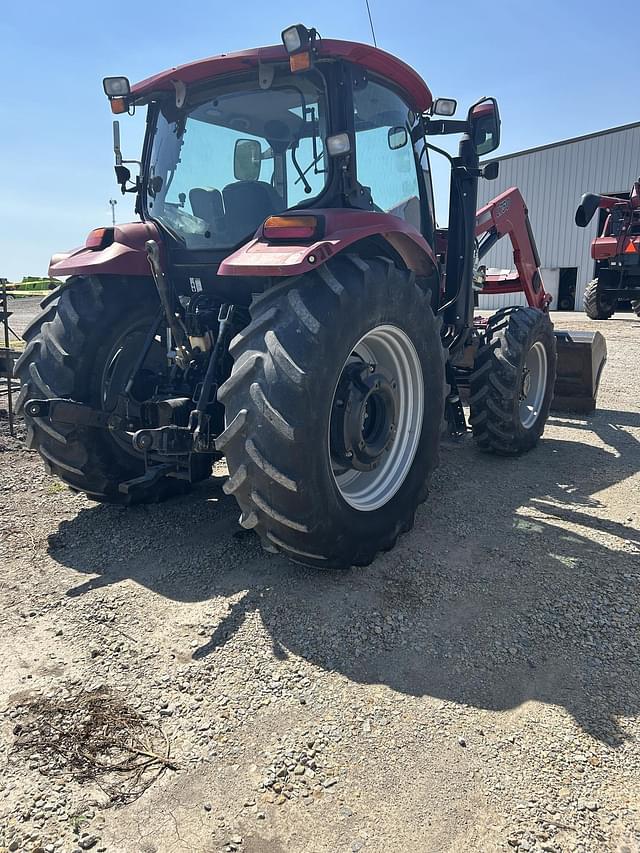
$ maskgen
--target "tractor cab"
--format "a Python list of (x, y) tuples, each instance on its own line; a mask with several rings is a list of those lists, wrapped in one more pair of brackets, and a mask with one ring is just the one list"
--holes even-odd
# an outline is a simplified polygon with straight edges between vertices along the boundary
[[(452, 202), (454, 215), (466, 217), (466, 235), (455, 229), (449, 238), (459, 245), (453, 257), (470, 254), (479, 159), (499, 143), (499, 120), (494, 100), (486, 98), (472, 109), (466, 122), (439, 120), (435, 115), (452, 116), (457, 103), (449, 99), (434, 100), (424, 81), (402, 61), (374, 47), (318, 38), (315, 30), (298, 25), (282, 32), (283, 45), (217, 57), (161, 74), (130, 87), (127, 78), (106, 78), (104, 85), (115, 113), (148, 105), (148, 126), (140, 173), (133, 187), (120, 153), (119, 129), (116, 125), (116, 171), (123, 191), (136, 191), (140, 217), (160, 228), (177, 288), (188, 293), (189, 282), (197, 278), (205, 291), (211, 287), (247, 302), (257, 286), (247, 268), (245, 246), (256, 236), (262, 245), (261, 269), (277, 276), (272, 263), (264, 263), (270, 248), (299, 243), (317, 243), (311, 257), (345, 248), (345, 238), (376, 251), (383, 241), (389, 251), (431, 280), (435, 304), (444, 296), (434, 282), (436, 277), (433, 194), (426, 134), (468, 132), (465, 161), (477, 174), (456, 173)], [(382, 230), (380, 220), (351, 217), (348, 226), (339, 211), (383, 214), (389, 218)], [(458, 281), (465, 273), (459, 264), (449, 277)], [(279, 266), (291, 273), (290, 259), (279, 258)], [(333, 240), (336, 228), (341, 232), (339, 243)], [(260, 247), (254, 247), (251, 262), (255, 261)]]

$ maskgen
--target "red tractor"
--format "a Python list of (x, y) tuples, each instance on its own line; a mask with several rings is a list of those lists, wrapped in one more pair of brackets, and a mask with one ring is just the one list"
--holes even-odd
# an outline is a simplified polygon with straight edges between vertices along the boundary
[(590, 194), (584, 195), (576, 212), (575, 220), (578, 227), (586, 227), (599, 209), (606, 212), (601, 234), (592, 241), (591, 254), (596, 263), (597, 277), (588, 284), (584, 297), (584, 310), (591, 319), (609, 319), (615, 312), (618, 302), (629, 300), (634, 311), (640, 318), (640, 179), (634, 183), (628, 199)]
[[(52, 258), (50, 274), (70, 278), (42, 303), (43, 312), (25, 333), (27, 347), (17, 366), (30, 441), (53, 474), (96, 501), (123, 503), (159, 500), (209, 476), (213, 461), (225, 457), (230, 475), (223, 488), (241, 507), (240, 525), (257, 533), (266, 548), (318, 567), (365, 565), (409, 529), (437, 462), (443, 424), (458, 435), (467, 429), (457, 383), (469, 386), (473, 436), (482, 450), (512, 456), (533, 448), (543, 432), (555, 387), (556, 343), (526, 208), (517, 190), (509, 190), (476, 214), (477, 180), (495, 178), (498, 165), (478, 162), (499, 145), (500, 123), (496, 101), (488, 97), (473, 105), (464, 120), (453, 120), (456, 101), (434, 98), (418, 74), (399, 59), (368, 45), (320, 39), (316, 31), (297, 24), (282, 33), (282, 45), (227, 54), (171, 69), (132, 86), (125, 77), (105, 78), (104, 88), (116, 115), (147, 106), (147, 129), (137, 177), (132, 177), (120, 152), (119, 127), (114, 121), (116, 173), (123, 192), (134, 192), (140, 222), (92, 230), (82, 248)], [(433, 136), (461, 133), (459, 152), (451, 161), (450, 228), (435, 230), (429, 159)], [(504, 233), (514, 240), (516, 273), (498, 281), (484, 276), (479, 260)], [(474, 293), (525, 292), (529, 306), (502, 309), (487, 322), (474, 322)]]

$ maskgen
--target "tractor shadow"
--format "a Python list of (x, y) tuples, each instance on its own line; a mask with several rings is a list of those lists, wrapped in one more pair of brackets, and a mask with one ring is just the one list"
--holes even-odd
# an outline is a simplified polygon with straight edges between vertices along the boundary
[[(192, 656), (197, 663), (232, 639), (249, 614), (257, 611), (271, 638), (275, 657), (285, 659), (290, 652), (360, 683), (381, 683), (408, 695), (425, 695), (493, 710), (511, 709), (530, 699), (566, 708), (583, 729), (601, 741), (619, 746), (626, 736), (618, 718), (640, 714), (640, 681), (638, 672), (640, 551), (637, 505), (616, 506), (617, 522), (601, 518), (610, 500), (604, 490), (636, 474), (640, 466), (640, 445), (627, 428), (638, 425), (638, 418), (629, 413), (603, 410), (587, 418), (553, 417), (554, 438), (545, 438), (534, 452), (519, 459), (501, 459), (477, 453), (469, 439), (456, 448), (445, 448), (430, 499), (418, 510), (415, 529), (367, 568), (335, 573), (319, 573), (263, 552), (254, 535), (238, 529), (236, 503), (221, 492), (222, 477), (210, 479), (185, 500), (127, 510), (103, 505), (81, 510), (73, 519), (61, 522), (49, 548), (57, 562), (93, 576), (67, 592), (70, 597), (129, 578), (174, 602), (192, 602), (234, 596), (228, 613)], [(594, 432), (606, 446), (580, 443)]]

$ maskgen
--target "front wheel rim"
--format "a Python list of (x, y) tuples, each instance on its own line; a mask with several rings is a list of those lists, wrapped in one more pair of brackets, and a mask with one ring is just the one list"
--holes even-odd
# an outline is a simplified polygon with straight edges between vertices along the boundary
[[(343, 366), (332, 400), (332, 416), (328, 432), (328, 443), (333, 477), (342, 499), (353, 508), (362, 512), (374, 511), (388, 503), (403, 484), (412, 466), (420, 439), (424, 415), (424, 381), (422, 368), (416, 348), (407, 334), (397, 326), (386, 324), (375, 327), (360, 338)], [(362, 429), (359, 443), (353, 444), (353, 430), (345, 425), (345, 397), (349, 397), (347, 404), (359, 406), (362, 413)], [(373, 427), (367, 420), (375, 418)]]
[(548, 370), (547, 365), (547, 355), (545, 347), (541, 341), (537, 341), (532, 346), (526, 356), (523, 373), (519, 407), (519, 413), (522, 426), (526, 429), (533, 427), (540, 415), (546, 391)]

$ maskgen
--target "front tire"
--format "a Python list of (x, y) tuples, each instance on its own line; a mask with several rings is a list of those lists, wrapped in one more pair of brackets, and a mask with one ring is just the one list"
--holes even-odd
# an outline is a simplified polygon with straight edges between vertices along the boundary
[(476, 444), (481, 450), (507, 456), (519, 455), (533, 448), (543, 433), (552, 401), (556, 374), (557, 355), (553, 326), (547, 313), (528, 307), (514, 307), (500, 310), (490, 318), (483, 343), (478, 351), (470, 381), (470, 419)]
[(609, 319), (614, 315), (616, 304), (615, 300), (612, 302), (605, 297), (599, 284), (599, 280), (597, 277), (587, 285), (584, 296), (583, 304), (584, 310), (588, 317), (593, 320), (604, 320)]
[(295, 561), (328, 569), (370, 564), (378, 551), (391, 549), (399, 535), (412, 527), (416, 506), (426, 498), (428, 477), (436, 466), (444, 403), (444, 352), (428, 296), (416, 286), (413, 275), (381, 257), (366, 261), (356, 256), (340, 256), (317, 270), (279, 285), (253, 302), (250, 323), (232, 342), (233, 372), (217, 395), (225, 406), (226, 428), (215, 444), (225, 454), (230, 474), (224, 491), (235, 496), (242, 511), (240, 524), (257, 532), (268, 549), (281, 551)]

